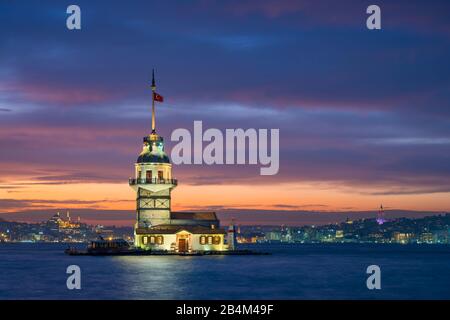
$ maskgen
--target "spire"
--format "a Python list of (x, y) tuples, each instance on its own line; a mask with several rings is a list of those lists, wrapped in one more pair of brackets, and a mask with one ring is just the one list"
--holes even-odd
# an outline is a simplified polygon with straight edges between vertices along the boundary
[(154, 69), (152, 69), (152, 90), (156, 89), (155, 78), (154, 73)]
[(379, 225), (381, 225), (385, 222), (387, 221), (384, 217), (384, 209), (381, 203), (380, 207), (379, 211), (378, 211), (376, 220)]
[(151, 85), (152, 91), (152, 132), (150, 133), (155, 134), (156, 132), (156, 127), (155, 110), (155, 102), (154, 98), (156, 89), (155, 78), (154, 73), (154, 69), (152, 69), (152, 87)]

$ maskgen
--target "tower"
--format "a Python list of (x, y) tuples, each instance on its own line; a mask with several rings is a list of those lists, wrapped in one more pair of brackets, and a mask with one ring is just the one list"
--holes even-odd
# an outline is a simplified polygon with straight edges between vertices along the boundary
[(384, 217), (384, 210), (382, 205), (380, 205), (380, 208), (377, 214), (377, 216), (376, 220), (379, 225), (381, 225), (386, 222), (386, 219)]
[(235, 228), (234, 221), (232, 220), (228, 228), (227, 237), (228, 249), (231, 250), (235, 250), (236, 245)]
[(152, 128), (151, 133), (143, 138), (143, 148), (135, 164), (135, 177), (129, 180), (129, 184), (136, 193), (136, 214), (135, 234), (137, 228), (147, 228), (170, 223), (171, 205), (171, 190), (175, 188), (177, 184), (176, 180), (172, 178), (172, 166), (169, 158), (164, 149), (164, 142), (163, 137), (159, 136), (156, 132), (155, 101), (163, 102), (163, 97), (156, 93), (156, 84), (153, 70), (152, 75)]

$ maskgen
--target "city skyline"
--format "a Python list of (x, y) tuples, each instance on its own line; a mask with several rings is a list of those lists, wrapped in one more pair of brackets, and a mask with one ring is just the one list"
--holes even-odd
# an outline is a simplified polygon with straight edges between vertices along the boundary
[[(192, 128), (193, 120), (202, 120), (207, 128), (280, 128), (280, 170), (276, 176), (259, 176), (259, 165), (174, 165), (173, 176), (183, 182), (173, 193), (173, 210), (254, 210), (253, 220), (262, 212), (340, 212), (376, 211), (381, 204), (389, 210), (450, 212), (450, 143), (449, 74), (450, 33), (446, 18), (450, 5), (443, 1), (432, 7), (418, 1), (378, 2), (383, 11), (383, 30), (372, 32), (365, 29), (365, 3), (351, 1), (335, 4), (324, 1), (307, 4), (302, 1), (260, 1), (251, 5), (246, 1), (219, 3), (194, 2), (190, 5), (137, 2), (132, 6), (98, 2), (78, 1), (83, 13), (83, 29), (73, 33), (65, 28), (65, 4), (56, 5), (49, 2), (36, 4), (0, 3), (0, 34), (2, 39), (0, 57), (0, 212), (14, 218), (14, 212), (54, 212), (67, 209), (76, 209), (99, 215), (118, 210), (134, 214), (135, 196), (128, 186), (128, 178), (133, 176), (130, 166), (141, 148), (141, 137), (149, 132), (151, 121), (151, 69), (156, 67), (159, 91), (166, 101), (158, 107), (158, 131), (165, 139), (168, 151), (174, 145), (169, 136), (175, 128)], [(104, 7), (108, 7), (108, 16), (101, 15)]]
[[(450, 244), (448, 223), (450, 219), (450, 214), (445, 214), (413, 219), (409, 218), (399, 218), (386, 220), (382, 223), (374, 219), (360, 219), (356, 220), (348, 219), (343, 222), (317, 226), (258, 225), (238, 225), (236, 229), (236, 241), (240, 244), (252, 244), (264, 242), (307, 243), (361, 243), (440, 244)], [(82, 243), (99, 236), (106, 238), (123, 238), (130, 242), (134, 240), (133, 227), (129, 226), (109, 226), (88, 224), (80, 219), (70, 219), (68, 211), (66, 215), (58, 213), (46, 220), (38, 223), (26, 223), (5, 221), (0, 218), (0, 242), (45, 242)]]

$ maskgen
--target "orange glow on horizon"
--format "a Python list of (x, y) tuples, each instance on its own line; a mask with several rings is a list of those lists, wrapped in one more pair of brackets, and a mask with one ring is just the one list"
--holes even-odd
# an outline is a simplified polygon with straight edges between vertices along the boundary
[[(382, 202), (386, 209), (394, 209), (434, 211), (446, 211), (450, 206), (450, 195), (446, 193), (376, 195), (370, 193), (378, 190), (370, 190), (363, 194), (359, 188), (339, 188), (332, 185), (308, 183), (299, 183), (260, 185), (187, 185), (181, 183), (172, 193), (172, 210), (218, 210), (229, 208), (272, 210), (338, 211), (357, 211), (376, 210)], [(83, 208), (107, 210), (135, 210), (135, 192), (125, 183), (80, 183), (51, 185), (42, 184), (34, 185), (23, 180), (24, 185), (12, 193), (6, 189), (0, 189), (0, 199), (13, 199), (17, 201), (28, 201), (32, 205), (27, 207), (13, 207), (5, 208), (2, 212), (12, 212), (36, 209), (48, 210), (52, 212), (61, 209), (79, 209)]]

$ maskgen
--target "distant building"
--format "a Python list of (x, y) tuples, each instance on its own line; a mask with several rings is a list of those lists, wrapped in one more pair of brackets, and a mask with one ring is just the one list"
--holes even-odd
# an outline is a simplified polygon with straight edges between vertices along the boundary
[(376, 220), (379, 225), (381, 225), (385, 223), (387, 221), (384, 216), (384, 210), (382, 205), (380, 205), (380, 208), (377, 214), (377, 216)]
[(433, 243), (434, 237), (433, 233), (429, 232), (424, 232), (426, 233), (421, 233), (419, 237), (419, 241), (422, 243)]
[(72, 223), (70, 219), (70, 214), (68, 210), (66, 215), (67, 219), (67, 220), (62, 219), (59, 212), (58, 212), (54, 215), (47, 221), (47, 225), (49, 226), (51, 230), (55, 231), (59, 231), (62, 229), (76, 229), (80, 227), (80, 223), (78, 222), (76, 223)]
[(281, 232), (277, 231), (271, 231), (266, 233), (265, 237), (267, 241), (274, 241), (276, 242), (281, 241)]
[(393, 237), (394, 242), (395, 242), (403, 244), (409, 243), (410, 241), (414, 236), (414, 234), (410, 233), (408, 233), (394, 232)]

